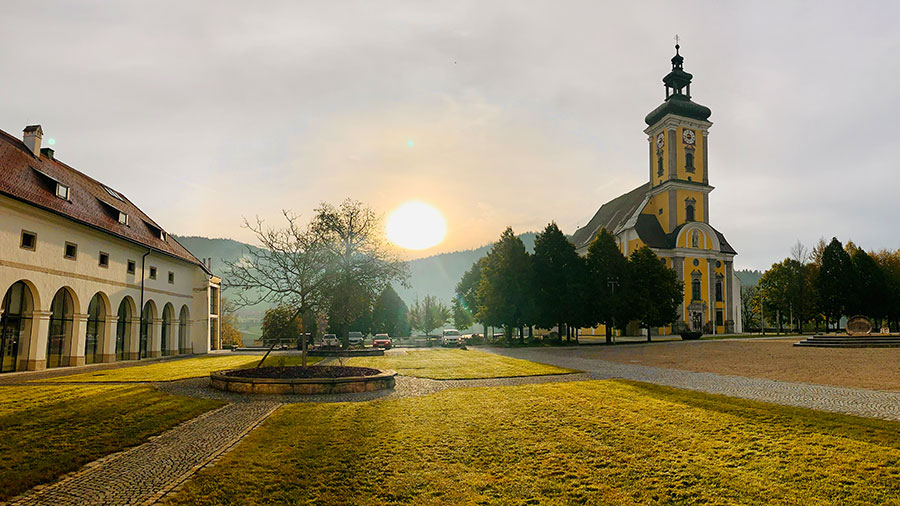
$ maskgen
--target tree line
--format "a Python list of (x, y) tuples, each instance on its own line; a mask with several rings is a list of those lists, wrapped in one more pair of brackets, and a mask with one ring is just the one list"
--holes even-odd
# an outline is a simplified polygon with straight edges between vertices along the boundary
[(877, 328), (886, 325), (895, 330), (900, 330), (900, 250), (890, 251), (867, 252), (849, 240), (845, 246), (835, 237), (827, 244), (823, 238), (811, 251), (798, 241), (792, 249), (791, 255), (764, 272), (757, 286), (742, 287), (742, 314), (745, 328), (761, 328), (764, 319), (766, 326), (775, 326), (782, 332), (786, 323), (797, 329), (813, 327), (817, 331), (822, 327), (826, 330), (838, 328), (841, 318), (861, 315), (869, 317)]
[(608, 342), (612, 336), (612, 328), (624, 329), (630, 321), (638, 321), (650, 340), (650, 328), (675, 323), (683, 297), (684, 284), (649, 247), (637, 248), (628, 258), (622, 254), (613, 235), (603, 229), (592, 242), (585, 256), (579, 256), (575, 247), (553, 222), (536, 236), (533, 254), (528, 252), (511, 228), (507, 228), (486, 256), (474, 263), (457, 284), (456, 290), (461, 307), (471, 313), (475, 321), (487, 327), (502, 327), (507, 341), (511, 342), (515, 329), (523, 343), (526, 328), (531, 336), (535, 327), (546, 329), (558, 328), (560, 338), (577, 336), (574, 329), (606, 324)]

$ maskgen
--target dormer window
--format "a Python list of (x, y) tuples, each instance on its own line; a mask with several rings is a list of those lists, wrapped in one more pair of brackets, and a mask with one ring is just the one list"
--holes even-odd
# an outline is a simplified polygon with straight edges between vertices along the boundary
[(164, 231), (160, 230), (159, 234), (159, 238), (163, 241), (166, 241), (166, 234)]
[(56, 196), (60, 198), (65, 200), (69, 200), (69, 187), (61, 183), (57, 182), (56, 187)]
[(119, 211), (118, 214), (118, 222), (123, 225), (128, 225), (128, 216), (126, 213)]

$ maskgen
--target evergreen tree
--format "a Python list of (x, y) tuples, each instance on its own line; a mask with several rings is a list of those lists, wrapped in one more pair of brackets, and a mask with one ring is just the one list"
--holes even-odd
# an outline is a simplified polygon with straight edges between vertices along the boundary
[(459, 297), (453, 297), (451, 304), (451, 317), (454, 327), (461, 331), (470, 327), (474, 322), (473, 314), (464, 306)]
[(606, 327), (606, 341), (610, 344), (612, 336), (612, 329), (617, 322), (622, 325), (626, 324), (628, 319), (625, 310), (623, 289), (627, 286), (628, 260), (621, 252), (613, 235), (603, 229), (589, 246), (586, 259), (589, 284), (592, 288), (588, 306), (591, 319), (590, 326), (602, 322)]
[(647, 330), (647, 340), (651, 341), (650, 328), (672, 324), (678, 316), (678, 310), (683, 300), (683, 282), (677, 278), (676, 273), (667, 267), (662, 260), (648, 247), (642, 246), (633, 253), (629, 259), (626, 292), (632, 318), (640, 321), (642, 327)]
[(507, 340), (511, 340), (513, 328), (519, 328), (521, 337), (524, 343), (523, 327), (532, 319), (534, 306), (532, 292), (533, 287), (532, 260), (521, 240), (514, 234), (511, 228), (507, 228), (487, 255), (481, 269), (482, 274), (477, 293), (479, 305), (477, 314), (479, 319), (491, 326), (504, 326)]
[(489, 338), (487, 325), (484, 320), (479, 316), (478, 311), (479, 304), (478, 290), (481, 280), (481, 266), (484, 262), (486, 258), (482, 257), (471, 266), (469, 270), (465, 272), (456, 287), (456, 294), (461, 300), (462, 306), (478, 321), (483, 325), (485, 339)]
[(532, 260), (534, 272), (534, 299), (535, 307), (533, 323), (547, 329), (557, 324), (560, 334), (564, 325), (577, 324), (584, 320), (582, 306), (587, 299), (584, 261), (576, 252), (575, 247), (566, 237), (555, 223), (550, 223), (544, 230), (536, 236)]
[(410, 333), (410, 325), (408, 319), (408, 307), (391, 286), (386, 286), (376, 300), (373, 311), (373, 333), (386, 333), (393, 337), (408, 336)]
[(837, 239), (833, 238), (829, 244), (821, 252), (821, 263), (814, 283), (818, 297), (819, 307), (826, 319), (826, 328), (829, 321), (836, 323), (846, 311), (849, 294), (854, 293), (853, 287), (854, 283), (852, 263), (849, 255)]
[(850, 256), (855, 280), (854, 284), (855, 294), (848, 299), (847, 315), (865, 315), (879, 322), (885, 316), (888, 310), (885, 304), (889, 297), (885, 275), (875, 260), (861, 248), (857, 248)]
[(444, 325), (451, 318), (450, 309), (445, 305), (436, 297), (430, 295), (426, 295), (421, 302), (417, 299), (409, 310), (409, 320), (411, 325), (415, 328), (421, 330), (427, 335), (433, 330)]

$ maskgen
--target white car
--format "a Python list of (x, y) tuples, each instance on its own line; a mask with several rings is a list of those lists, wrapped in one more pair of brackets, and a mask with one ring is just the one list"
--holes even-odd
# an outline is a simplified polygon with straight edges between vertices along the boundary
[(338, 339), (335, 334), (325, 334), (323, 337), (323, 347), (339, 347), (340, 343)]
[(441, 344), (444, 346), (458, 346), (461, 342), (461, 336), (458, 330), (454, 329), (446, 329), (442, 331)]

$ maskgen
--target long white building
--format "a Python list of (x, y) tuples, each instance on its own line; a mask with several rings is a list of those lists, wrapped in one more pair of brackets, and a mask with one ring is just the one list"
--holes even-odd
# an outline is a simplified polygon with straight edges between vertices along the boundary
[(37, 125), (26, 127), (21, 140), (0, 130), (0, 295), (0, 372), (30, 370), (180, 354), (203, 353), (219, 348), (219, 280), (202, 263), (121, 193), (56, 160), (52, 148), (41, 148), (42, 128)]

